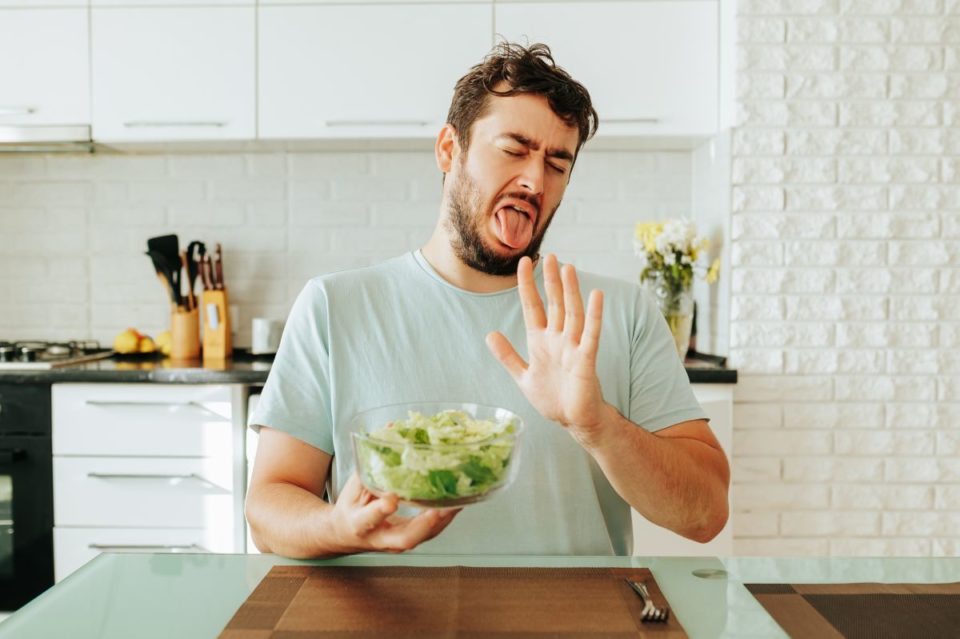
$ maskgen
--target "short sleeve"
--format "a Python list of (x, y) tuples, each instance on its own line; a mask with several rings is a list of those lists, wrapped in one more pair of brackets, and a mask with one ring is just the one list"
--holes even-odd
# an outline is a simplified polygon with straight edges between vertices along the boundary
[(694, 396), (687, 374), (679, 357), (667, 323), (654, 303), (641, 288), (637, 286), (636, 293), (633, 333), (631, 339), (631, 379), (629, 420), (652, 432), (685, 421), (708, 418)]
[(247, 422), (256, 431), (261, 425), (280, 430), (332, 455), (334, 450), (333, 446), (330, 383), (328, 312), (327, 297), (320, 282), (312, 279), (297, 297), (288, 316), (278, 350), (264, 386), (259, 403)]

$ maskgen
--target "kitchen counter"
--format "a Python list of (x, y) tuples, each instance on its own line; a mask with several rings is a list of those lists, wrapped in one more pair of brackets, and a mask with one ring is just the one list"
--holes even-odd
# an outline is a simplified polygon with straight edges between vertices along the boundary
[[(77, 365), (47, 370), (0, 370), (0, 383), (54, 383), (69, 382), (92, 383), (180, 383), (187, 384), (210, 383), (237, 383), (255, 385), (265, 383), (272, 363), (272, 356), (253, 355), (238, 349), (233, 358), (218, 362), (205, 362), (199, 359), (174, 361), (168, 358), (132, 359), (121, 356)], [(734, 384), (737, 380), (737, 370), (724, 367), (721, 359), (694, 353), (685, 363), (686, 370), (692, 384)]]
[[(851, 582), (928, 583), (960, 581), (960, 557), (918, 558), (698, 558), (495, 556), (449, 556), (370, 554), (324, 561), (296, 561), (269, 555), (151, 554), (103, 554), (19, 610), (0, 625), (0, 637), (26, 639), (68, 636), (75, 638), (148, 638), (211, 639), (217, 636), (243, 602), (274, 564), (359, 565), (605, 567), (649, 567), (669, 602), (673, 612), (692, 639), (700, 637), (787, 637), (742, 583), (847, 583)], [(692, 575), (694, 570), (727, 570), (726, 576), (703, 578)]]

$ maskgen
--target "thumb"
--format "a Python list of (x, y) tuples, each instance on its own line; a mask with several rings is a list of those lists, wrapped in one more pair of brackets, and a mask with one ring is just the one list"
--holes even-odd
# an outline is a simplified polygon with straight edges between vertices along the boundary
[(527, 370), (527, 364), (520, 356), (506, 337), (501, 332), (492, 332), (486, 335), (486, 343), (488, 347), (499, 362), (516, 381)]

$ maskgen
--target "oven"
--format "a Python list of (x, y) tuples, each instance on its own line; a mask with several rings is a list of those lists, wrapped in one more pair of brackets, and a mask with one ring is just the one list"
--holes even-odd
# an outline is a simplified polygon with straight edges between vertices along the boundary
[(51, 417), (51, 396), (49, 384), (24, 384), (0, 383), (0, 611), (16, 610), (54, 584), (53, 553), (53, 507)]

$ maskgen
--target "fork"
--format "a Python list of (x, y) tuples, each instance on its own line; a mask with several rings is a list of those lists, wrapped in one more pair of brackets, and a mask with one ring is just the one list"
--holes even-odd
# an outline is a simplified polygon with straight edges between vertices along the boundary
[(643, 602), (643, 608), (641, 612), (641, 621), (645, 622), (649, 621), (654, 622), (666, 622), (669, 616), (669, 608), (666, 606), (660, 608), (655, 605), (645, 583), (628, 579), (624, 579), (628, 584), (640, 597)]

